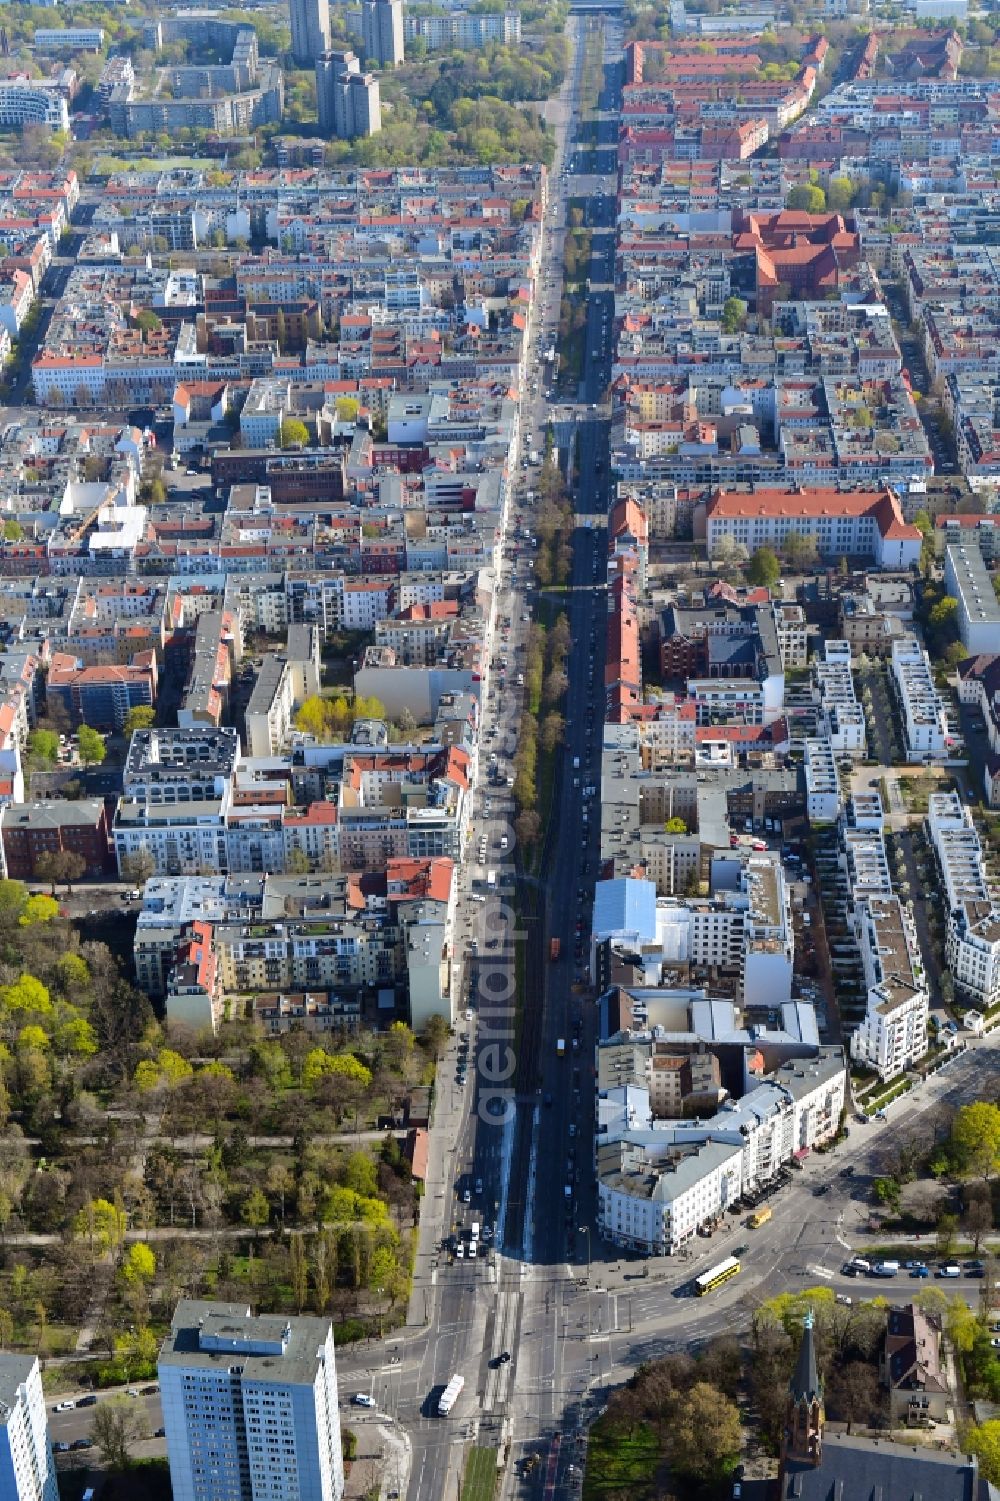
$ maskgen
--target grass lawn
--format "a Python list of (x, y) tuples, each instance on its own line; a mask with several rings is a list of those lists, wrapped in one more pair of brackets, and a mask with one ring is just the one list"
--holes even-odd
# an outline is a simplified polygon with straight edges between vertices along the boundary
[(474, 1447), (467, 1456), (462, 1494), (463, 1501), (493, 1501), (497, 1479), (497, 1450), (493, 1448)]
[(598, 1501), (627, 1491), (633, 1501), (647, 1501), (661, 1457), (659, 1444), (651, 1427), (645, 1423), (629, 1429), (601, 1419), (590, 1429), (583, 1489), (583, 1501)]
[(96, 158), (94, 169), (95, 175), (104, 176), (127, 171), (145, 172), (167, 170), (195, 170), (204, 169), (205, 163), (203, 159), (184, 156), (153, 158), (155, 157), (125, 157), (117, 156), (112, 153), (103, 153)]

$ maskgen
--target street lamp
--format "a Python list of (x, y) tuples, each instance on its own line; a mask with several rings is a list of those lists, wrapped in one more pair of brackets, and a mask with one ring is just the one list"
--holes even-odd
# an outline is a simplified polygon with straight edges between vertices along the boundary
[(587, 1224), (579, 1226), (580, 1233), (586, 1235), (587, 1243), (587, 1281), (589, 1285), (591, 1266), (591, 1251), (590, 1228)]

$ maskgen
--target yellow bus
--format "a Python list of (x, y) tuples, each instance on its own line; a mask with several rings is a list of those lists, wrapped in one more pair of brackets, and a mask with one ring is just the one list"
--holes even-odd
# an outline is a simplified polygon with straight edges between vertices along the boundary
[(737, 1258), (730, 1256), (694, 1279), (694, 1288), (696, 1296), (702, 1296), (713, 1291), (738, 1274), (741, 1269), (741, 1264)]
[(772, 1216), (772, 1209), (768, 1205), (757, 1210), (750, 1216), (749, 1222), (749, 1228), (754, 1229), (759, 1228), (768, 1222)]

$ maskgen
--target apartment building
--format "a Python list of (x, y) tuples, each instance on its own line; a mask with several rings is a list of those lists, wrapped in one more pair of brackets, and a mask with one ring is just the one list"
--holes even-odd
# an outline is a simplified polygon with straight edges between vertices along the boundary
[(741, 986), (744, 1003), (749, 1007), (783, 1002), (790, 999), (794, 953), (794, 940), (789, 896), (780, 859), (774, 854), (749, 857), (740, 877), (740, 885), (746, 900), (746, 911)]
[(777, 603), (773, 606), (778, 644), (782, 665), (786, 671), (805, 668), (808, 658), (808, 627), (805, 613), (801, 606), (785, 603)]
[(653, 1123), (645, 1088), (629, 1086), (622, 1130), (600, 1131), (595, 1142), (598, 1195), (598, 1220), (602, 1236), (614, 1244), (647, 1255), (675, 1255), (705, 1227), (773, 1181), (784, 1164), (835, 1137), (844, 1103), (846, 1071), (840, 1048), (818, 1048), (813, 1056), (786, 1061), (739, 1100), (726, 1101), (713, 1116), (696, 1124)]
[(46, 698), (49, 705), (59, 703), (74, 725), (84, 724), (103, 732), (120, 731), (131, 709), (141, 706), (151, 707), (155, 704), (158, 676), (155, 652), (137, 653), (128, 666), (113, 665), (85, 667), (78, 659), (59, 653), (52, 655), (46, 680)]
[(479, 14), (461, 10), (441, 14), (414, 15), (411, 10), (404, 14), (404, 34), (407, 41), (420, 39), (426, 42), (429, 51), (457, 48), (462, 49), (480, 49), (493, 42), (506, 46), (515, 45), (521, 41), (521, 16), (519, 11), (514, 10), (501, 13)]
[(1000, 605), (980, 547), (974, 543), (966, 545), (949, 544), (945, 551), (945, 573), (944, 578), (946, 593), (958, 600), (957, 623), (960, 639), (971, 654), (1000, 653)]
[(709, 898), (658, 900), (654, 880), (629, 878), (601, 880), (595, 888), (591, 960), (593, 973), (599, 976), (608, 948), (631, 955), (655, 977), (655, 984), (664, 969), (675, 975), (733, 976), (746, 1005), (777, 1004), (790, 999), (794, 951), (790, 901), (780, 861), (773, 855), (754, 854), (740, 864), (730, 887), (718, 886)]
[(22, 77), (0, 80), (0, 125), (18, 128), (27, 125), (40, 125), (54, 132), (69, 131), (69, 113), (66, 97), (58, 85), (47, 80), (32, 80)]
[(812, 674), (814, 697), (819, 707), (823, 732), (829, 740), (834, 754), (862, 758), (866, 752), (866, 730), (863, 709), (856, 696), (852, 671), (853, 662), (850, 643), (832, 640), (824, 640), (822, 656), (814, 662)]
[(0, 1495), (7, 1501), (58, 1501), (57, 1477), (48, 1432), (46, 1408), (38, 1357), (3, 1354), (0, 1358)]
[(852, 919), (868, 991), (865, 1018), (852, 1034), (850, 1044), (851, 1057), (865, 1067), (874, 1069), (883, 1080), (893, 1078), (915, 1064), (926, 1052), (929, 996), (912, 917), (897, 896), (872, 896), (855, 903)]
[(329, 49), (331, 41), (331, 30), (328, 0), (290, 0), (291, 47), (296, 66), (306, 68), (314, 65), (325, 51)]
[(977, 1009), (986, 1011), (1000, 1001), (1000, 908), (988, 883), (982, 847), (969, 809), (955, 792), (931, 794), (926, 822), (929, 839), (934, 849), (948, 913), (946, 960), (957, 988), (968, 993)]
[(166, 1015), (168, 1023), (188, 1028), (193, 1032), (216, 1031), (222, 1016), (218, 963), (213, 944), (213, 930), (210, 923), (195, 921), (177, 948), (166, 980)]
[(846, 876), (852, 902), (857, 903), (891, 898), (893, 892), (891, 874), (881, 824), (875, 828), (866, 823), (859, 827), (854, 821), (859, 804), (859, 799), (851, 799), (841, 832), (841, 846), (839, 862)]
[(322, 133), (349, 140), (376, 134), (381, 130), (380, 84), (373, 74), (362, 72), (359, 60), (352, 52), (325, 51), (315, 62), (319, 128)]
[(837, 760), (829, 737), (811, 737), (806, 739), (804, 749), (804, 768), (807, 812), (811, 824), (835, 823), (842, 812), (842, 797)]
[(225, 873), (229, 869), (226, 819), (232, 794), (227, 786), (221, 796), (172, 800), (161, 802), (141, 801), (127, 796), (120, 801), (114, 817), (113, 832), (114, 849), (119, 871), (124, 877), (149, 860), (155, 873), (164, 875)]
[(949, 740), (945, 705), (936, 688), (928, 656), (914, 636), (908, 635), (893, 642), (890, 659), (890, 669), (903, 721), (906, 759), (913, 762), (945, 759)]
[(131, 739), (123, 774), (123, 787), (125, 798), (154, 804), (169, 804), (222, 797), (232, 779), (240, 753), (239, 737), (235, 729), (228, 727), (193, 727), (186, 729), (157, 728), (135, 732)]
[(404, 28), (402, 0), (362, 0), (362, 33), (365, 58), (369, 65), (381, 68), (398, 66), (404, 59)]
[(2, 844), (4, 875), (10, 879), (29, 880), (41, 879), (37, 864), (43, 855), (64, 852), (76, 853), (84, 862), (86, 880), (103, 880), (113, 875), (114, 867), (110, 846), (107, 807), (102, 799), (81, 799), (76, 802), (52, 800), (43, 802), (11, 804), (0, 808), (0, 840)]
[[(267, 655), (259, 672), (245, 714), (248, 750), (252, 756), (273, 756), (286, 746), (290, 739), (296, 702), (296, 676), (293, 666), (287, 661), (273, 655)], [(305, 695), (298, 694), (299, 703)]]
[(264, 1495), (276, 1501), (298, 1501), (306, 1495), (321, 1501), (342, 1501), (344, 1480), (333, 1329), (328, 1319), (252, 1314), (246, 1305), (181, 1300), (160, 1351), (158, 1369), (172, 1491), (176, 1501), (257, 1501)]
[[(266, 878), (262, 875), (153, 877), (146, 882), (133, 942), (133, 961), (137, 984), (152, 997), (166, 994), (167, 978), (183, 935), (198, 921), (215, 927), (226, 922), (251, 922), (259, 920), (266, 910)], [(275, 905), (284, 897), (271, 897)]]

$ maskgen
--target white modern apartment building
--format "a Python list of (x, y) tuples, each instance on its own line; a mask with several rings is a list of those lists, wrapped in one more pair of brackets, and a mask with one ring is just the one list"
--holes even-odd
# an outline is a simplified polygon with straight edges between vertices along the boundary
[(56, 85), (46, 80), (30, 80), (22, 77), (0, 80), (0, 126), (20, 127), (29, 124), (40, 124), (54, 131), (69, 131), (69, 114), (66, 98)]
[(956, 987), (967, 993), (979, 1010), (986, 1010), (1000, 1002), (1000, 910), (986, 877), (981, 844), (968, 808), (954, 792), (931, 795), (927, 818), (928, 833), (935, 850), (948, 911), (946, 959)]
[(167, 875), (197, 874), (210, 875), (224, 873), (229, 869), (226, 817), (230, 807), (231, 792), (228, 786), (221, 797), (158, 804), (127, 797), (121, 800), (115, 814), (113, 837), (119, 870), (127, 874), (130, 862), (141, 856), (149, 856), (156, 874)]
[(855, 693), (852, 671), (852, 658), (850, 644), (844, 641), (827, 641), (824, 645), (823, 659), (815, 663), (813, 670), (814, 696), (821, 707), (822, 723), (835, 754), (845, 754), (855, 757), (865, 756), (866, 736), (864, 713)]
[(59, 1501), (55, 1467), (48, 1436), (46, 1410), (38, 1357), (0, 1354), (0, 1496), (5, 1501)]
[(159, 1357), (159, 1375), (172, 1490), (175, 1501), (341, 1501), (344, 1483), (333, 1332), (329, 1319), (252, 1314), (245, 1305), (184, 1300), (179, 1303)]
[(741, 875), (741, 888), (746, 900), (742, 972), (742, 996), (746, 1006), (777, 1005), (790, 999), (794, 956), (794, 940), (789, 897), (782, 865), (776, 855), (751, 856)]
[(776, 603), (772, 606), (782, 666), (787, 671), (806, 667), (808, 659), (808, 625), (804, 611), (801, 606), (787, 603)]
[(907, 636), (892, 643), (891, 668), (904, 725), (906, 759), (910, 762), (922, 762), (944, 757), (948, 740), (945, 706), (935, 686), (928, 656), (914, 636)]
[(953, 911), (966, 902), (980, 903), (990, 901), (991, 895), (986, 879), (981, 843), (968, 807), (955, 792), (933, 793), (928, 800), (927, 826), (930, 839), (936, 852), (948, 910)]
[(727, 1101), (708, 1122), (654, 1126), (648, 1106), (648, 1091), (640, 1086), (628, 1085), (625, 1130), (597, 1135), (596, 1146), (599, 1224), (604, 1239), (647, 1255), (675, 1254), (700, 1230), (747, 1195), (753, 1195), (773, 1181), (784, 1164), (834, 1137), (844, 1108), (846, 1073), (842, 1049), (819, 1048), (813, 1057), (788, 1061), (739, 1101)]
[(890, 1079), (907, 1069), (926, 1053), (929, 995), (911, 915), (896, 896), (870, 898), (855, 905), (852, 917), (868, 990), (866, 1016), (851, 1038), (851, 1055), (856, 1061), (877, 1071), (881, 1079)]
[(832, 745), (828, 737), (810, 737), (804, 743), (804, 774), (805, 778), (807, 813), (811, 823), (834, 823), (840, 816), (842, 805), (839, 773)]
[[(857, 827), (850, 823), (841, 830), (841, 844), (840, 863), (847, 877), (852, 902), (856, 904), (875, 898), (887, 898), (893, 894), (891, 874), (881, 828)], [(850, 814), (854, 812), (855, 803), (852, 799)]]
[(947, 594), (957, 600), (957, 625), (960, 638), (970, 654), (991, 654), (1000, 651), (1000, 604), (995, 593), (992, 580), (978, 544), (974, 542), (964, 545), (950, 545), (946, 547), (944, 580)]

